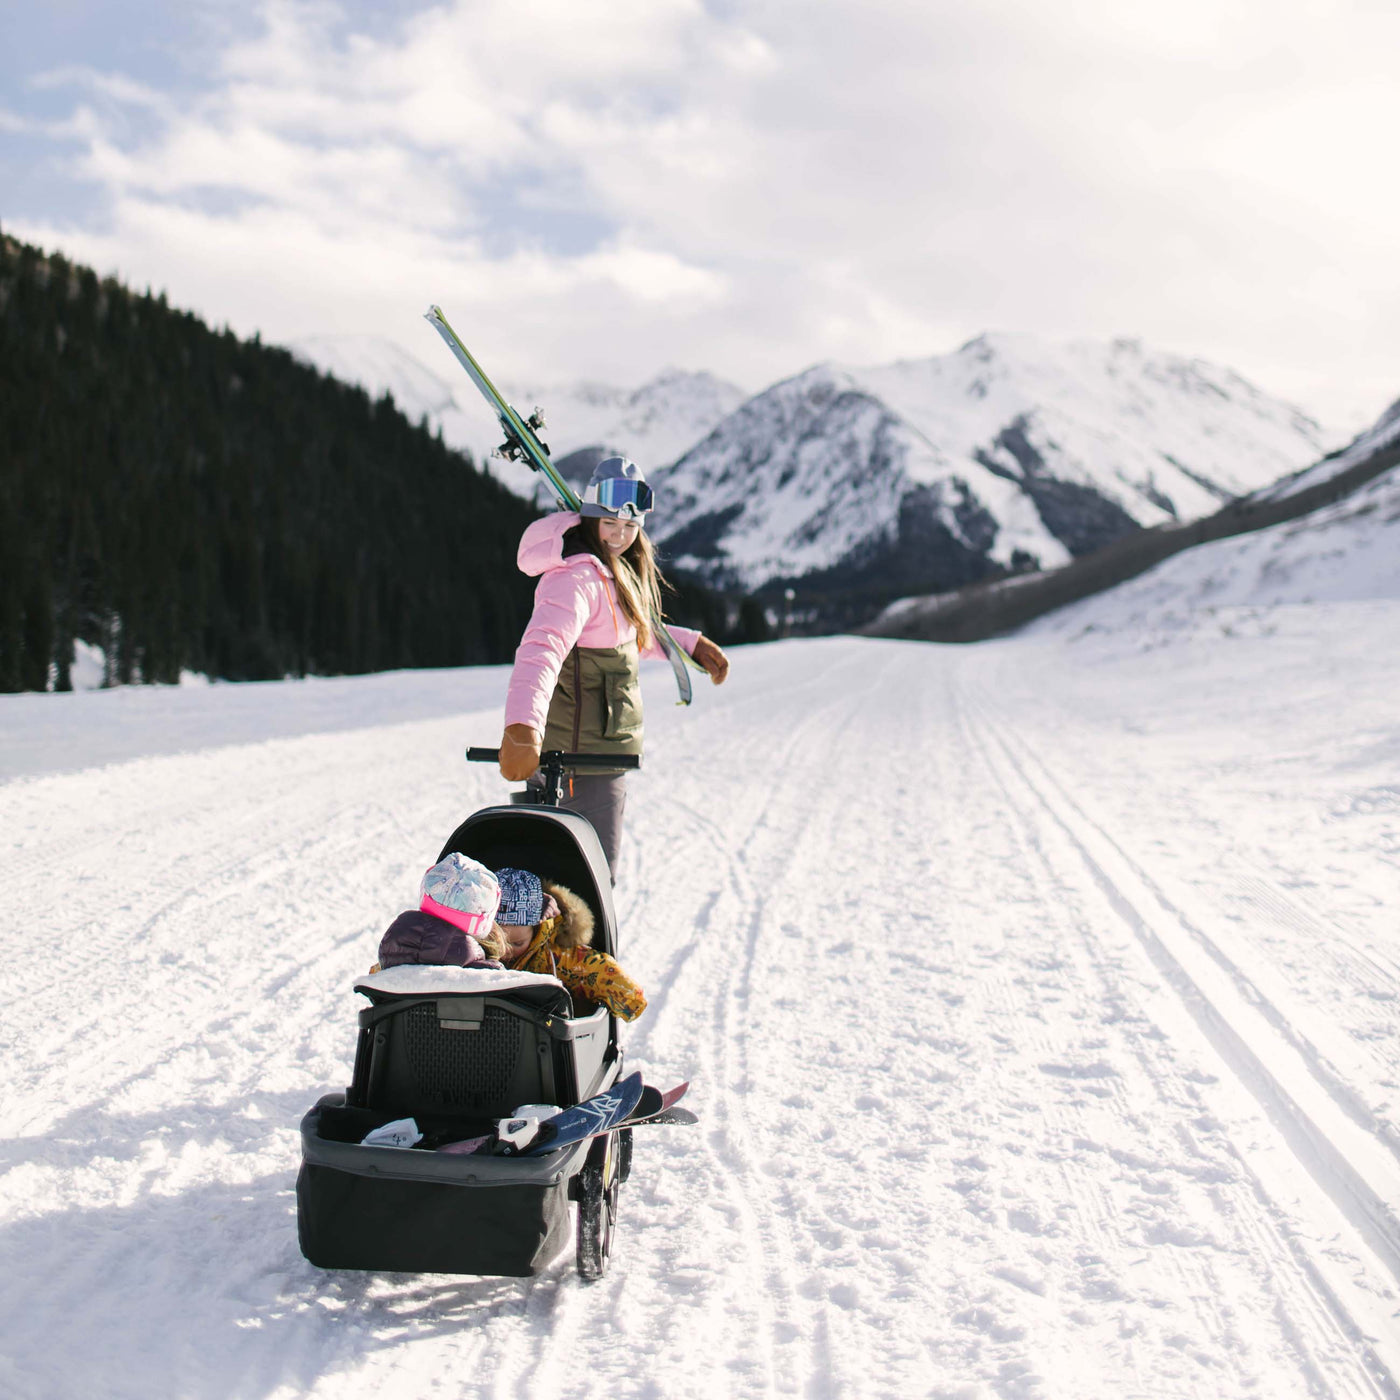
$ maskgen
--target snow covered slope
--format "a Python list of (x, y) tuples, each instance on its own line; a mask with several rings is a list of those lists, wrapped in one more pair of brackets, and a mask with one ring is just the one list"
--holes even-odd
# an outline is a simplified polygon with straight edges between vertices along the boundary
[[(1184, 629), (1268, 627), (1273, 609), (1325, 601), (1400, 600), (1400, 469), (1398, 465), (1342, 500), (1295, 520), (1249, 534), (1204, 544), (1177, 555), (1136, 579), (1047, 616), (1032, 626), (1047, 633), (1080, 634), (1086, 631), (1130, 633), (1148, 646)], [(1400, 649), (1400, 631), (1393, 629), (1376, 643)]]
[(752, 585), (839, 566), (878, 573), (899, 557), (926, 561), (929, 589), (951, 588), (982, 575), (990, 564), (1055, 566), (1144, 524), (1196, 516), (1316, 459), (1331, 444), (1318, 425), (1291, 406), (1269, 398), (1229, 369), (1146, 350), (1138, 341), (1054, 343), (1023, 335), (985, 335), (948, 355), (861, 370), (822, 365), (774, 386), (731, 415), (666, 475), (668, 544), (683, 568)]
[(965, 649), (834, 638), (737, 650), (730, 683), (677, 710), (664, 666), (648, 673), (648, 766), (632, 783), (618, 895), (622, 959), (652, 1003), (625, 1035), (629, 1062), (657, 1081), (688, 1076), (699, 1128), (639, 1133), (608, 1278), (582, 1286), (567, 1255), (536, 1280), (319, 1272), (297, 1251), (294, 1194), (300, 1113), (349, 1077), (356, 1033), (353, 982), (460, 816), (505, 794), (495, 773), (461, 763), (461, 744), (498, 734), (504, 669), (260, 686), (0, 698), (0, 728), (29, 774), (0, 784), (5, 1129), (0, 1148), (0, 1393), (15, 1400), (449, 1397), (883, 1400), (914, 1395), (998, 1400), (1383, 1400), (1400, 1381), (1400, 1034), (1400, 790), (1400, 648), (1375, 642), (1400, 604), (1294, 607), (1271, 636), (1200, 634), (1145, 656), (1118, 637), (1087, 646), (1027, 637)]
[(1359, 435), (1345, 448), (1311, 467), (1257, 493), (1264, 500), (1282, 499), (1333, 478), (1377, 453), (1400, 444), (1400, 399), (1385, 411), (1374, 425)]
[[(708, 373), (667, 370), (635, 390), (586, 382), (564, 385), (525, 385), (495, 380), (507, 400), (525, 414), (538, 405), (546, 411), (546, 439), (556, 462), (567, 469), (569, 456), (594, 450), (598, 459), (610, 449), (623, 451), (650, 472), (671, 463), (744, 400), (744, 391)], [(425, 326), (423, 354), (434, 368), (386, 338), (359, 336), (304, 337), (290, 347), (299, 357), (347, 382), (359, 384), (376, 398), (389, 391), (402, 411), (415, 422), (424, 417), (452, 446), (470, 452), (474, 459), (513, 489), (532, 499), (538, 495), (538, 480), (524, 467), (490, 457), (503, 437), (488, 407), (433, 332)], [(576, 463), (574, 474), (590, 472), (594, 461)]]
[(965, 642), (1003, 635), (1044, 617), (1043, 628), (1053, 631), (1084, 625), (1156, 629), (1152, 614), (1165, 626), (1167, 614), (1186, 616), (1239, 605), (1264, 606), (1316, 598), (1393, 597), (1397, 565), (1395, 478), (1400, 465), (1400, 403), (1349, 446), (1301, 472), (1228, 503), (1212, 515), (1136, 533), (1054, 570), (1016, 573), (950, 592), (902, 598), (888, 605), (863, 631), (870, 635)]

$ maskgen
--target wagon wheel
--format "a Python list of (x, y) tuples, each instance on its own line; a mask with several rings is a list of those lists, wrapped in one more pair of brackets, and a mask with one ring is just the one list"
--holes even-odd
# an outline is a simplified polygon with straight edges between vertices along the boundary
[(582, 1279), (594, 1281), (603, 1277), (610, 1261), (613, 1236), (617, 1215), (620, 1180), (617, 1170), (618, 1156), (614, 1143), (616, 1134), (608, 1133), (590, 1153), (589, 1160), (580, 1173), (577, 1230), (577, 1268)]

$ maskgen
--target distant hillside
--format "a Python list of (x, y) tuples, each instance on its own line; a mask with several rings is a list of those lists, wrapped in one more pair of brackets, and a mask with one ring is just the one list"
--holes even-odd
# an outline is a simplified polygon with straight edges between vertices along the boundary
[(110, 681), (175, 681), (185, 669), (234, 680), (508, 660), (531, 608), (532, 584), (514, 568), (515, 544), (533, 509), (461, 455), (406, 419), (389, 398), (377, 402), (279, 350), (212, 330), (195, 317), (31, 246), (0, 236), (0, 690), (66, 688), (75, 637), (104, 649)]
[(1044, 617), (1041, 628), (1154, 628), (1173, 613), (1209, 606), (1262, 605), (1313, 598), (1367, 598), (1396, 595), (1400, 588), (1400, 405), (1399, 401), (1350, 446), (1281, 481), (1234, 502), (1205, 519), (1141, 531), (1056, 570), (1030, 573), (937, 595), (900, 599), (862, 630), (870, 635), (948, 642), (980, 641)]
[[(525, 385), (493, 377), (508, 401), (525, 412), (540, 406), (547, 416), (546, 438), (555, 462), (573, 480), (586, 480), (596, 462), (613, 450), (632, 458), (649, 474), (672, 463), (745, 400), (744, 391), (709, 373), (665, 370), (636, 390), (585, 381), (550, 385)], [(377, 396), (387, 390), (414, 421), (424, 418), (448, 443), (472, 454), (485, 468), (519, 494), (544, 506), (549, 503), (538, 477), (522, 465), (491, 456), (502, 436), (489, 408), (425, 321), (419, 355), (410, 354), (392, 340), (375, 335), (306, 336), (290, 344), (293, 353), (344, 381), (359, 384)], [(661, 497), (654, 527), (666, 531), (669, 503)], [(488, 345), (471, 345), (486, 358), (488, 373), (493, 369)]]

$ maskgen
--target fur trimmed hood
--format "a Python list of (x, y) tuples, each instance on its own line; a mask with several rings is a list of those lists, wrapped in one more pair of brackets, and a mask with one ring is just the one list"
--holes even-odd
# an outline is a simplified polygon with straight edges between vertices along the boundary
[(588, 947), (592, 945), (595, 930), (593, 912), (581, 897), (566, 887), (548, 882), (542, 882), (544, 891), (555, 898), (561, 912), (560, 922), (550, 941), (558, 948)]

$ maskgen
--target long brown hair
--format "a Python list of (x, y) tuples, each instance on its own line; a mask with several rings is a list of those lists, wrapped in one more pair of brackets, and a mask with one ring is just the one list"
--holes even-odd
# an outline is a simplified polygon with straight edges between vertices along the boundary
[(640, 528), (632, 544), (622, 554), (614, 554), (602, 543), (597, 518), (585, 516), (565, 534), (565, 554), (583, 551), (591, 553), (607, 566), (615, 581), (617, 596), (623, 611), (636, 628), (638, 649), (645, 649), (651, 642), (651, 617), (662, 617), (662, 589), (670, 587), (656, 561), (654, 549), (644, 529)]

